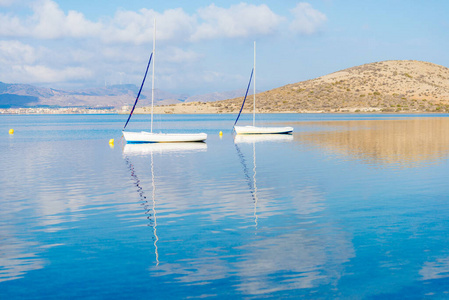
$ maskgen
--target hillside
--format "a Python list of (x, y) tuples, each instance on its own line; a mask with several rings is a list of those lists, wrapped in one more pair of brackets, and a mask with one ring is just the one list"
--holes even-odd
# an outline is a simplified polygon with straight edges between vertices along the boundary
[[(314, 79), (287, 85), (272, 90), (257, 94), (256, 109), (259, 113), (270, 112), (374, 112), (378, 111), (387, 112), (449, 112), (449, 68), (427, 62), (415, 61), (383, 61), (350, 68)], [(244, 97), (233, 99), (206, 104), (202, 103), (181, 104), (170, 108), (173, 113), (190, 112), (218, 112), (223, 113), (238, 112)], [(252, 112), (252, 99), (249, 99), (245, 105), (244, 112)], [(195, 106), (189, 109), (188, 105)]]
[[(273, 109), (281, 111), (308, 111), (308, 110), (329, 112), (334, 111), (403, 111), (449, 111), (449, 68), (425, 62), (415, 61), (384, 61), (355, 67), (303, 82), (288, 85), (260, 94), (256, 106), (260, 105), (261, 109)], [(235, 98), (232, 102), (240, 102)]]

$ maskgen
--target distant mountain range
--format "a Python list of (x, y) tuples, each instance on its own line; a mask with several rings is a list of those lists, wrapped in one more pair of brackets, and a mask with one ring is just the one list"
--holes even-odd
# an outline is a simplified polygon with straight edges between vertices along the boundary
[[(186, 99), (185, 102), (211, 102), (223, 100), (236, 98), (239, 97), (244, 96), (246, 91), (245, 89), (239, 89), (241, 90), (237, 90), (225, 92), (217, 92), (200, 95), (192, 96)], [(250, 92), (249, 94), (251, 95), (254, 93)]]
[[(0, 108), (33, 107), (43, 106), (54, 107), (111, 107), (118, 108), (133, 105), (139, 89), (136, 85), (128, 84), (69, 91), (38, 87), (27, 84), (9, 84), (0, 82)], [(184, 94), (176, 94), (157, 89), (155, 91), (155, 105), (165, 105), (196, 101), (205, 102), (224, 100), (241, 96), (244, 91), (240, 90), (236, 91), (198, 95), (190, 97)], [(147, 106), (151, 104), (151, 91), (145, 90), (141, 93), (139, 104), (142, 106)]]

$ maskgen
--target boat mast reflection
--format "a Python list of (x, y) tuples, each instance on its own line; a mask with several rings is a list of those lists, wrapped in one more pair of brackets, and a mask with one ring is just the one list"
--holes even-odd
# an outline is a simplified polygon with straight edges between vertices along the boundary
[[(258, 223), (258, 219), (257, 210), (258, 206), (257, 185), (257, 181), (256, 176), (257, 172), (256, 167), (256, 142), (288, 142), (293, 140), (293, 135), (275, 134), (261, 134), (259, 135), (236, 135), (234, 139), (234, 144), (236, 148), (237, 154), (243, 167), (244, 174), (254, 203), (254, 217), (255, 227), (257, 230)], [(248, 143), (252, 144), (253, 156), (253, 175), (251, 180), (245, 158), (238, 144), (241, 144)]]
[[(157, 242), (158, 242), (159, 238), (157, 234), (157, 221), (156, 198), (156, 189), (153, 153), (173, 153), (180, 152), (184, 153), (189, 152), (207, 151), (207, 144), (203, 143), (151, 143), (149, 144), (126, 144), (123, 150), (125, 161), (131, 173), (131, 176), (137, 189), (140, 199), (145, 211), (147, 218), (150, 222), (149, 226), (153, 227), (153, 241), (155, 252), (156, 266), (159, 266), (159, 258)], [(151, 202), (150, 204), (141, 185), (141, 181), (137, 175), (133, 164), (129, 158), (133, 156), (138, 157), (136, 156), (150, 157), (151, 161), (151, 174), (152, 196)]]
[(159, 257), (158, 253), (157, 242), (159, 239), (157, 235), (157, 219), (156, 212), (155, 189), (154, 164), (153, 157), (153, 153), (150, 153), (151, 159), (152, 188), (152, 206), (149, 205), (147, 198), (143, 189), (140, 183), (141, 182), (136, 173), (134, 166), (131, 161), (129, 157), (125, 155), (125, 161), (131, 173), (131, 176), (137, 189), (141, 202), (145, 210), (145, 214), (147, 215), (147, 218), (150, 222), (149, 226), (153, 227), (153, 241), (155, 252), (156, 265), (159, 265)]
[(255, 146), (255, 142), (253, 142), (253, 174), (252, 181), (249, 175), (249, 173), (248, 166), (247, 166), (245, 158), (238, 145), (238, 143), (234, 143), (238, 155), (241, 163), (243, 167), (244, 174), (246, 179), (254, 205), (254, 216), (255, 228), (257, 229), (258, 222), (257, 213), (257, 205), (258, 201), (257, 192), (256, 171), (256, 163)]
[(153, 153), (151, 153), (151, 164), (152, 184), (152, 202), (153, 222), (154, 220), (153, 227), (153, 231), (154, 245), (155, 251), (156, 265), (159, 265), (159, 257), (158, 253), (157, 242), (159, 239), (157, 235), (157, 222), (156, 209), (155, 192), (156, 188), (155, 184), (154, 167)]

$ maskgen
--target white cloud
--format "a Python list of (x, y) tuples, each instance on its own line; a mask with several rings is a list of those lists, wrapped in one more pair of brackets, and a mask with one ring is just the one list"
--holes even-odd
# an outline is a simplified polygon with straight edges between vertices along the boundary
[[(56, 0), (0, 0), (0, 6), (10, 4), (14, 9), (3, 9), (0, 13), (0, 63), (2, 67), (0, 81), (49, 84), (76, 81), (92, 84), (96, 81), (103, 81), (108, 74), (123, 74), (133, 82), (138, 82), (152, 48), (153, 28), (153, 19), (157, 20), (157, 39), (156, 43), (158, 70), (161, 85), (184, 86), (190, 87), (196, 85), (200, 86), (202, 82), (214, 82), (218, 85), (224, 85), (232, 79), (222, 74), (228, 72), (221, 70), (216, 73), (210, 70), (223, 67), (202, 62), (212, 61), (210, 54), (203, 49), (215, 49), (198, 42), (216, 39), (253, 38), (265, 35), (271, 35), (281, 31), (282, 26), (288, 26), (286, 18), (275, 13), (265, 4), (258, 5), (245, 3), (222, 7), (213, 4), (190, 13), (181, 8), (169, 9), (160, 12), (145, 8), (135, 11), (121, 9), (109, 16), (102, 16), (96, 21), (89, 20), (81, 11), (63, 11)], [(291, 12), (296, 17), (290, 27), (297, 32), (312, 33), (323, 24), (327, 17), (306, 3), (299, 3)], [(172, 80), (164, 81), (164, 74), (174, 74)], [(17, 9), (22, 9), (19, 15)]]
[[(17, 41), (0, 41), (0, 65), (2, 65), (2, 69), (0, 81), (9, 82), (34, 83), (51, 83), (75, 80), (81, 80), (89, 78), (93, 76), (93, 71), (87, 67), (75, 66), (71, 66), (66, 61), (72, 62), (74, 57), (79, 57), (79, 50), (69, 51), (59, 55), (51, 50), (43, 47), (36, 48), (30, 45)], [(60, 65), (57, 61), (65, 61), (66, 66), (63, 68), (51, 65)]]
[(196, 22), (194, 17), (190, 16), (180, 8), (165, 10), (162, 14), (148, 9), (142, 9), (138, 12), (119, 10), (109, 24), (102, 26), (106, 29), (102, 33), (102, 39), (107, 42), (115, 42), (141, 44), (153, 40), (153, 22), (156, 17), (157, 23), (157, 30), (156, 35), (158, 41), (173, 40), (185, 40), (192, 32)]
[(33, 5), (34, 14), (28, 21), (27, 27), (31, 29), (30, 33), (37, 38), (48, 39), (52, 39), (66, 37), (84, 37), (93, 36), (99, 33), (101, 26), (100, 24), (94, 23), (86, 20), (83, 14), (75, 11), (69, 11), (67, 15), (63, 12), (55, 2), (50, 0), (42, 0)]
[(88, 21), (82, 13), (75, 11), (64, 12), (53, 0), (40, 0), (33, 3), (31, 7), (33, 11), (32, 15), (23, 19), (18, 17), (0, 13), (0, 36), (9, 37), (30, 37), (38, 39), (81, 38), (96, 37), (107, 43), (126, 43), (141, 44), (151, 41), (153, 37), (153, 21), (155, 17), (158, 21), (157, 36), (158, 41), (171, 40), (188, 40), (196, 26), (196, 17), (188, 15), (181, 8), (165, 10), (162, 14), (150, 9), (142, 9), (136, 12), (132, 11), (119, 10), (112, 18), (106, 18), (96, 22)]
[[(39, 0), (31, 5), (33, 14), (22, 19), (18, 17), (0, 13), (0, 36), (13, 37), (30, 37), (38, 39), (81, 38), (97, 38), (107, 43), (131, 43), (136, 45), (151, 42), (153, 33), (153, 19), (157, 18), (157, 41), (195, 41), (218, 38), (237, 38), (255, 35), (263, 35), (272, 34), (277, 31), (281, 22), (286, 19), (276, 14), (265, 4), (257, 5), (242, 3), (225, 8), (219, 7), (213, 4), (207, 7), (198, 9), (196, 13), (190, 15), (181, 8), (169, 9), (161, 13), (155, 11), (151, 9), (143, 9), (136, 11), (118, 10), (112, 18), (104, 18), (97, 22), (88, 21), (82, 13), (75, 11), (64, 12), (54, 0)], [(311, 12), (317, 12), (311, 8), (304, 13), (310, 20)], [(302, 11), (299, 4), (295, 10)]]
[(310, 35), (316, 33), (323, 25), (327, 20), (326, 15), (319, 11), (313, 8), (311, 4), (303, 2), (298, 3), (296, 7), (290, 10), (295, 18), (290, 25), (290, 29), (294, 32)]
[(229, 9), (218, 7), (213, 4), (205, 8), (199, 8), (196, 14), (190, 15), (180, 8), (166, 10), (162, 13), (155, 12), (154, 10), (142, 9), (138, 12), (128, 11), (118, 11), (109, 24), (105, 25), (106, 31), (102, 36), (106, 42), (116, 42), (140, 44), (151, 41), (153, 28), (153, 19), (157, 18), (157, 31), (156, 35), (158, 41), (196, 41), (223, 37), (227, 38), (246, 37), (251, 35), (272, 34), (277, 30), (278, 26), (284, 18), (273, 13), (268, 6), (264, 5), (259, 6), (242, 3), (240, 4), (231, 6)]
[(27, 32), (26, 28), (22, 25), (22, 21), (17, 17), (16, 16), (12, 16), (0, 13), (0, 24), (2, 24), (0, 27), (0, 36), (7, 37), (12, 37), (24, 36), (28, 33)]
[(68, 81), (72, 81), (84, 80), (92, 77), (92, 70), (82, 67), (68, 67), (60, 69), (56, 69), (43, 65), (33, 65), (23, 64), (21, 65), (13, 65), (8, 67), (8, 77), (6, 81), (3, 77), (0, 81), (15, 83), (30, 83), (34, 84), (39, 83), (60, 83)]
[(194, 41), (199, 40), (225, 37), (229, 38), (242, 37), (246, 37), (252, 35), (267, 34), (271, 34), (275, 32), (279, 24), (284, 19), (277, 15), (266, 5), (257, 6), (252, 4), (240, 3), (240, 4), (231, 6), (229, 9), (218, 7), (213, 4), (205, 8), (198, 9), (198, 17), (204, 21), (198, 25), (196, 32), (190, 37)]
[(152, 40), (153, 19), (157, 14), (152, 10), (146, 10), (146, 9), (139, 12), (119, 10), (109, 24), (104, 25), (104, 30), (101, 35), (101, 39), (106, 42), (130, 43), (134, 43), (138, 44)]
[(78, 80), (86, 79), (92, 77), (92, 71), (82, 67), (68, 67), (60, 69), (53, 69), (46, 66), (40, 65), (36, 65), (32, 66), (28, 65), (23, 65), (20, 69), (30, 78), (31, 82), (45, 83), (54, 82), (60, 82)]
[(66, 15), (55, 2), (50, 0), (42, 0), (33, 3), (31, 6), (33, 14), (27, 18), (21, 19), (18, 17), (5, 14), (0, 14), (0, 22), (2, 25), (0, 28), (0, 36), (11, 37), (30, 37), (38, 39), (54, 39), (68, 37), (72, 37), (76, 38), (97, 36), (101, 31), (102, 27), (100, 23), (96, 23), (86, 20), (83, 14), (75, 11), (69, 11)]
[(31, 64), (35, 62), (36, 58), (36, 54), (34, 48), (28, 45), (22, 43), (18, 41), (0, 41), (0, 64), (4, 66), (22, 64), (22, 63)]

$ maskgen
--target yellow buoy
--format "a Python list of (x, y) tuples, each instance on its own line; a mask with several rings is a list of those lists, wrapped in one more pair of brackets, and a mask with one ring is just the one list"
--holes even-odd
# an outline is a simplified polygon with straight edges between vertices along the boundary
[(9, 132), (9, 134), (14, 134), (14, 129), (10, 129)]
[(114, 139), (110, 139), (109, 142), (109, 144), (114, 144)]
[(223, 135), (222, 131), (220, 131), (219, 134), (221, 137)]

